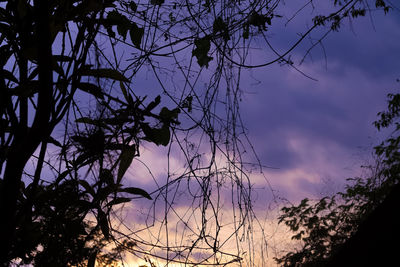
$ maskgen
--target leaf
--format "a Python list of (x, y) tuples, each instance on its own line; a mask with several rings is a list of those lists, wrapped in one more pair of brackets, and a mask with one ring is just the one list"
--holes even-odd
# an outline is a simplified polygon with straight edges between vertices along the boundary
[(223, 20), (222, 17), (219, 16), (218, 18), (214, 20), (213, 27), (213, 34), (221, 33), (224, 40), (227, 41), (230, 39), (230, 38), (227, 25)]
[(126, 101), (129, 102), (130, 100), (130, 98), (127, 90), (124, 84), (122, 83), (124, 82), (120, 82), (120, 87)]
[(47, 140), (47, 142), (52, 144), (58, 147), (62, 147), (61, 143), (52, 137), (50, 135)]
[(91, 76), (99, 78), (107, 78), (111, 79), (125, 82), (129, 82), (129, 80), (122, 74), (118, 71), (113, 69), (93, 69), (81, 68), (78, 72), (79, 75), (84, 76)]
[(137, 10), (137, 5), (134, 1), (130, 1), (129, 4), (130, 9), (134, 12), (138, 11)]
[(99, 208), (97, 216), (98, 225), (99, 223), (101, 230), (103, 234), (106, 239), (109, 239), (109, 227), (107, 217), (105, 213), (101, 210)]
[(105, 186), (107, 187), (102, 187), (97, 190), (96, 195), (93, 200), (94, 203), (98, 203), (103, 201), (107, 199), (110, 195), (111, 194), (115, 192), (115, 186), (109, 185)]
[(131, 200), (130, 198), (126, 198), (122, 197), (120, 198), (116, 198), (111, 201), (106, 205), (109, 206), (113, 206), (119, 204), (130, 202)]
[(258, 27), (261, 32), (261, 30), (265, 30), (267, 29), (265, 23), (269, 21), (268, 25), (269, 23), (270, 25), (271, 20), (270, 22), (271, 19), (265, 15), (259, 14), (257, 12), (253, 11), (250, 15), (248, 21), (248, 22), (250, 25)]
[(126, 19), (127, 21), (127, 19), (124, 15), (120, 14), (117, 10), (111, 10), (107, 15), (107, 21), (108, 25), (117, 25), (122, 22)]
[(132, 24), (131, 28), (129, 32), (131, 40), (134, 46), (135, 46), (138, 48), (140, 48), (140, 45), (144, 34), (144, 30), (143, 28), (139, 28), (136, 23), (132, 23)]
[(78, 183), (90, 194), (94, 197), (95, 196), (95, 192), (91, 185), (85, 180), (79, 180)]
[(131, 23), (129, 19), (115, 10), (112, 11), (107, 14), (107, 22), (112, 25), (116, 25), (117, 26), (117, 30), (120, 36), (122, 36), (125, 41), (126, 37), (128, 31), (131, 26)]
[(131, 164), (136, 152), (134, 147), (130, 147), (123, 149), (119, 158), (120, 162), (118, 171), (117, 180), (117, 184), (119, 184), (122, 178)]
[(162, 121), (168, 124), (172, 122), (174, 123), (178, 123), (179, 122), (175, 120), (177, 119), (179, 112), (180, 114), (180, 110), (181, 109), (177, 108), (171, 110), (167, 109), (169, 108), (163, 107), (160, 112), (159, 115), (161, 117)]
[(244, 25), (242, 37), (245, 39), (248, 39), (249, 37), (250, 29), (248, 28), (250, 28), (248, 23), (247, 23)]
[(139, 195), (144, 197), (150, 200), (152, 200), (151, 196), (144, 190), (139, 188), (133, 187), (126, 187), (128, 188), (123, 188), (119, 189), (120, 192), (124, 192), (136, 195)]
[(149, 103), (145, 110), (148, 112), (149, 112), (153, 109), (160, 104), (160, 103), (161, 98), (159, 94), (155, 99), (155, 100)]
[(156, 145), (160, 145), (167, 146), (170, 140), (170, 132), (168, 124), (164, 124), (162, 128), (152, 128), (147, 124), (149, 123), (142, 123), (141, 126), (143, 131), (145, 135), (145, 139), (148, 141), (155, 143)]
[(192, 110), (192, 106), (193, 96), (190, 95), (186, 97), (183, 101), (181, 107), (183, 108), (187, 108), (188, 112), (190, 113)]
[(193, 44), (197, 47), (192, 51), (192, 56), (195, 56), (200, 67), (204, 67), (205, 65), (207, 68), (209, 63), (213, 58), (207, 55), (211, 47), (210, 41), (209, 37), (202, 37), (204, 38), (196, 39)]

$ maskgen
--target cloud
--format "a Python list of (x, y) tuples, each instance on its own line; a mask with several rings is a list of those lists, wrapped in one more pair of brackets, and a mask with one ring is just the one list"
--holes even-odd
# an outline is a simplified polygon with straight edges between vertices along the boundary
[[(396, 87), (395, 81), (400, 65), (397, 55), (400, 36), (400, 21), (396, 18), (377, 15), (374, 29), (366, 17), (353, 24), (354, 33), (347, 24), (337, 33), (330, 35), (324, 43), (328, 58), (328, 68), (324, 69), (325, 63), (323, 54), (316, 51), (313, 55), (313, 62), (309, 59), (300, 66), (301, 71), (319, 80), (316, 82), (309, 79), (287, 66), (274, 65), (263, 69), (244, 71), (242, 75), (242, 118), (248, 131), (250, 139), (256, 150), (263, 165), (271, 166), (276, 169), (265, 168), (263, 175), (255, 171), (250, 174), (250, 182), (253, 188), (254, 209), (261, 222), (276, 227), (276, 216), (271, 219), (270, 203), (275, 200), (274, 194), (284, 197), (295, 203), (305, 197), (317, 198), (322, 194), (335, 192), (343, 188), (344, 179), (362, 174), (360, 166), (372, 150), (372, 145), (377, 143), (381, 136), (377, 135), (372, 123), (376, 118), (376, 113), (386, 108), (386, 94)], [(166, 149), (145, 144), (140, 160), (148, 163), (152, 173), (138, 161), (133, 164), (128, 172), (129, 181), (148, 190), (154, 190), (166, 181), (168, 170)], [(190, 208), (188, 188), (186, 183), (178, 192), (179, 197), (174, 199), (175, 210), (183, 216)], [(220, 212), (229, 220), (232, 207), (229, 188), (231, 180), (227, 179), (224, 182), (225, 189), (220, 192), (223, 204)], [(171, 173), (178, 174), (185, 170), (185, 158), (177, 150), (171, 153), (169, 169)], [(273, 231), (267, 232), (271, 242), (277, 244), (283, 239), (286, 233), (279, 228), (281, 234), (273, 241)], [(280, 36), (276, 43), (281, 51), (286, 47), (288, 36)], [(264, 51), (252, 51), (251, 58), (256, 61), (267, 56)], [(303, 56), (301, 49), (292, 54), (297, 60)], [(144, 220), (132, 219), (133, 223), (143, 224)], [(171, 217), (171, 224), (177, 226), (179, 222)], [(158, 212), (163, 211), (162, 207), (157, 207)], [(217, 163), (224, 165), (223, 161)]]
[[(264, 165), (275, 167), (280, 170), (268, 171), (268, 179), (286, 181), (275, 183), (285, 195), (296, 197), (317, 191), (324, 179), (340, 180), (356, 174), (361, 170), (357, 166), (364, 164), (358, 156), (365, 151), (372, 152), (372, 146), (377, 143), (380, 138), (372, 124), (376, 117), (377, 112), (385, 109), (386, 103), (386, 95), (395, 85), (394, 77), (395, 69), (386, 66), (382, 68), (380, 74), (372, 75), (374, 66), (372, 64), (366, 65), (364, 61), (355, 61), (351, 64), (346, 64), (347, 52), (340, 54), (340, 50), (337, 57), (330, 57), (328, 71), (321, 68), (322, 63), (321, 59), (313, 63), (307, 62), (301, 66), (301, 70), (313, 77), (318, 78), (318, 83), (306, 78), (294, 70), (287, 67), (274, 66), (262, 71), (253, 71), (245, 76), (242, 87), (244, 91), (242, 106), (242, 116), (248, 129), (249, 135)], [(354, 45), (349, 45), (349, 49), (358, 50)], [(372, 47), (368, 48), (373, 51)]]

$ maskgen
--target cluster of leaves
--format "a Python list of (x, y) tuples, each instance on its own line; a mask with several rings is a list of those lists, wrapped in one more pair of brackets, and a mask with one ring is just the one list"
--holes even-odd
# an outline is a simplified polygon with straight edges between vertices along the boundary
[[(337, 6), (342, 7), (341, 10), (344, 9), (344, 12), (339, 12), (332, 13), (328, 16), (318, 15), (313, 18), (313, 23), (317, 26), (329, 24), (330, 28), (335, 31), (338, 31), (341, 23), (344, 18), (353, 18), (362, 17), (366, 15), (366, 13), (371, 11), (368, 3), (362, 3), (362, 6), (357, 5), (357, 1), (343, 1), (335, 0), (333, 5), (339, 5)], [(391, 7), (383, 0), (375, 0), (375, 7), (378, 9), (382, 9), (385, 13), (388, 13)]]
[(399, 124), (400, 94), (389, 94), (388, 111), (379, 113), (380, 119), (374, 123), (378, 130), (391, 126), (395, 126), (392, 136), (374, 149), (378, 160), (375, 166), (369, 166), (371, 173), (370, 177), (349, 179), (349, 183), (346, 187), (344, 192), (340, 192), (330, 197), (325, 197), (315, 202), (304, 198), (299, 205), (281, 208), (283, 213), (279, 218), (279, 222), (285, 224), (293, 233), (292, 239), (301, 240), (302, 246), (298, 251), (290, 252), (275, 260), (284, 266), (323, 266), (329, 259), (332, 254), (357, 231), (360, 224), (385, 198), (394, 186), (400, 182), (400, 129)]
[[(110, 263), (117, 260), (123, 247), (129, 247), (122, 238), (112, 252), (103, 253), (102, 249), (114, 239), (113, 230), (110, 223), (112, 208), (138, 197), (153, 198), (142, 188), (123, 186), (123, 178), (133, 159), (139, 155), (138, 149), (141, 139), (165, 147), (171, 140), (171, 128), (178, 123), (179, 109), (160, 108), (161, 96), (146, 105), (145, 98), (134, 97), (125, 85), (129, 80), (119, 71), (114, 68), (95, 67), (86, 64), (89, 49), (93, 47), (100, 28), (106, 29), (111, 38), (116, 37), (112, 27), (116, 26), (118, 34), (125, 40), (128, 30), (134, 47), (140, 47), (144, 31), (137, 24), (118, 12), (114, 1), (50, 1), (49, 6), (44, 6), (44, 14), (49, 16), (44, 29), (37, 23), (41, 10), (30, 1), (19, 0), (0, 7), (0, 66), (1, 98), (0, 174), (5, 163), (4, 179), (0, 179), (2, 217), (11, 219), (2, 220), (2, 232), (11, 232), (9, 236), (10, 248), (6, 240), (2, 245), (1, 264), (19, 258), (25, 264), (33, 263), (39, 266), (67, 266), (71, 265), (94, 266), (96, 260)], [(99, 111), (97, 117), (83, 116), (76, 119), (67, 115), (74, 105), (74, 95), (79, 90), (90, 95), (96, 100)], [(70, 51), (63, 49), (60, 55), (52, 55), (50, 50), (46, 51), (50, 64), (43, 63), (43, 43), (37, 42), (39, 31), (46, 32), (48, 29), (50, 46), (54, 43), (57, 35), (62, 34), (62, 47), (68, 35), (72, 46)], [(59, 157), (63, 163), (55, 177), (45, 177), (41, 174), (47, 144), (53, 144), (60, 149)], [(74, 133), (66, 132), (64, 141), (57, 140), (49, 135), (62, 119), (76, 124)], [(21, 176), (24, 166), (41, 142), (42, 149), (34, 175)], [(119, 99), (105, 92), (105, 81), (112, 82), (112, 87), (120, 81), (120, 91), (125, 99)], [(45, 86), (40, 72), (56, 73), (55, 81), (50, 81), (44, 98)], [(21, 160), (19, 177), (12, 172), (16, 167), (11, 164), (13, 156), (15, 161)], [(27, 120), (28, 112), (37, 117), (31, 126)], [(8, 215), (6, 210), (15, 201), (15, 206)], [(70, 27), (77, 27), (77, 34), (72, 35)], [(36, 101), (47, 97), (47, 102)], [(11, 225), (15, 232), (5, 228)], [(26, 143), (21, 148), (22, 139)], [(154, 109), (160, 109), (157, 115)], [(11, 186), (16, 182), (17, 188)]]
[[(25, 263), (60, 266), (94, 263), (97, 257), (110, 262), (119, 260), (117, 253), (100, 253), (113, 237), (110, 220), (113, 207), (130, 201), (134, 196), (152, 199), (150, 195), (142, 189), (134, 187), (123, 187), (123, 178), (132, 161), (138, 155), (138, 149), (141, 139), (164, 147), (170, 142), (171, 136), (170, 132), (173, 125), (178, 123), (177, 118), (180, 110), (177, 108), (170, 110), (165, 106), (157, 115), (152, 112), (161, 104), (160, 95), (146, 106), (143, 99), (134, 99), (123, 83), (126, 79), (121, 73), (111, 69), (82, 69), (78, 74), (97, 78), (119, 80), (121, 89), (126, 101), (119, 100), (119, 108), (112, 107), (105, 99), (107, 95), (101, 92), (97, 85), (90, 83), (79, 83), (78, 87), (98, 98), (102, 117), (93, 118), (89, 117), (78, 118), (75, 122), (84, 126), (83, 130), (78, 127), (67, 143), (63, 144), (52, 138), (49, 142), (60, 147), (66, 170), (59, 174), (55, 181), (46, 186), (46, 179), (38, 184), (32, 183), (27, 187), (21, 186), (18, 210), (19, 212), (17, 229), (12, 258), (20, 258)], [(94, 174), (93, 181), (80, 177), (83, 169)], [(24, 213), (30, 206), (33, 212)], [(146, 118), (152, 119), (154, 123), (147, 122)], [(95, 217), (95, 222), (89, 219)]]

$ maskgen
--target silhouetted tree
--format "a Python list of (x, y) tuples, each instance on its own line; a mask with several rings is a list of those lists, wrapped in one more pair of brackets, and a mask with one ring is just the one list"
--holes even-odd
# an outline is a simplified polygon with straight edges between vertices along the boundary
[(400, 111), (400, 94), (389, 94), (388, 111), (378, 113), (380, 119), (374, 123), (377, 129), (388, 128), (394, 128), (392, 135), (385, 142), (375, 147), (376, 165), (366, 167), (370, 170), (370, 176), (363, 178), (357, 178), (349, 179), (349, 183), (344, 192), (340, 192), (330, 197), (325, 197), (317, 201), (311, 201), (307, 199), (303, 199), (300, 204), (282, 208), (283, 214), (279, 217), (280, 222), (288, 226), (293, 233), (292, 239), (301, 240), (301, 246), (298, 250), (290, 252), (275, 260), (284, 266), (340, 266), (344, 264), (348, 266), (358, 265), (363, 266), (385, 265), (396, 258), (395, 254), (389, 255), (398, 247), (395, 242), (399, 237), (398, 224), (395, 219), (397, 215), (396, 209), (400, 203), (398, 198), (400, 175), (400, 159), (399, 155), (400, 145), (399, 125)]
[[(270, 44), (265, 34), (281, 16), (276, 11), (281, 1), (180, 1), (168, 2), (153, 0), (147, 3), (107, 0), (14, 0), (0, 2), (0, 195), (0, 263), (6, 265), (14, 260), (48, 266), (86, 265), (94, 266), (95, 262), (107, 264), (120, 259), (123, 250), (139, 255), (150, 255), (170, 261), (185, 263), (212, 261), (216, 264), (242, 261), (239, 234), (253, 218), (250, 194), (251, 188), (242, 158), (245, 148), (240, 138), (247, 139), (239, 114), (240, 75), (243, 68), (263, 67), (278, 62), (296, 68), (289, 53), (316, 28), (324, 28), (326, 32), (337, 30), (343, 18), (363, 15), (369, 10), (367, 1), (333, 1), (333, 13), (313, 17), (313, 24), (282, 53), (278, 53)], [(167, 241), (147, 242), (113, 226), (115, 221), (124, 224), (115, 213), (115, 206), (130, 202), (133, 197), (154, 198), (154, 207), (160, 202), (165, 203), (163, 217), (159, 220), (168, 234), (168, 218), (175, 215), (190, 233), (191, 239), (173, 246)], [(143, 141), (168, 147), (170, 154), (173, 143), (184, 156), (186, 163), (183, 173), (177, 176), (168, 170), (167, 179), (150, 194), (141, 188), (125, 186), (123, 178), (133, 159), (140, 155), (140, 145)], [(232, 236), (236, 237), (237, 251), (233, 253), (221, 250), (226, 241), (221, 241), (221, 202), (215, 201), (228, 180), (230, 184), (234, 217)], [(132, 90), (131, 83), (143, 67), (148, 68), (159, 84), (163, 98), (155, 92)], [(263, 39), (272, 56), (266, 61), (253, 66), (245, 61), (251, 44)], [(186, 197), (191, 200), (190, 216), (182, 217), (172, 208), (182, 184), (187, 184)], [(211, 75), (203, 90), (198, 84), (200, 74), (209, 71)], [(191, 229), (187, 222), (199, 217), (200, 226)], [(381, 0), (375, 0), (376, 7), (388, 11), (389, 7)], [(223, 155), (226, 164), (222, 167), (215, 162), (217, 154)], [(184, 78), (181, 86), (167, 79), (173, 76)], [(207, 152), (212, 155), (205, 160), (200, 157)], [(200, 137), (209, 145), (205, 146), (198, 141)], [(192, 258), (201, 252), (206, 256)], [(223, 111), (217, 106), (225, 103)]]

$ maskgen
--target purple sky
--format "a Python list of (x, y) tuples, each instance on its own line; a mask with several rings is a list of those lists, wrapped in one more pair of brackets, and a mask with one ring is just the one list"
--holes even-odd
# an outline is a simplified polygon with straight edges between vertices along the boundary
[[(302, 71), (319, 81), (313, 81), (286, 66), (282, 67), (275, 65), (267, 68), (255, 70), (243, 80), (244, 95), (242, 105), (243, 118), (249, 130), (250, 137), (263, 164), (280, 169), (274, 170), (266, 170), (266, 174), (271, 183), (287, 198), (296, 199), (324, 192), (327, 180), (332, 190), (346, 178), (360, 174), (360, 165), (366, 164), (373, 147), (381, 140), (372, 124), (378, 112), (385, 109), (387, 93), (394, 92), (398, 87), (395, 79), (399, 77), (400, 53), (398, 45), (400, 38), (400, 15), (395, 12), (386, 16), (375, 14), (373, 25), (368, 17), (355, 20), (352, 24), (352, 28), (347, 24), (342, 27), (339, 32), (330, 34), (324, 43), (327, 59), (327, 65), (319, 47), (314, 50), (313, 60), (308, 59), (299, 67)], [(293, 57), (301, 59), (305, 50), (297, 49)]]
[[(385, 16), (380, 12), (372, 13), (372, 19), (368, 16), (344, 23), (338, 32), (331, 33), (323, 42), (324, 51), (318, 45), (302, 65), (298, 65), (309, 45), (307, 40), (291, 53), (291, 59), (302, 72), (318, 81), (307, 78), (288, 66), (272, 65), (258, 69), (244, 70), (241, 77), (241, 115), (249, 137), (262, 165), (272, 167), (264, 169), (263, 175), (256, 171), (250, 174), (250, 180), (254, 190), (254, 210), (262, 223), (267, 221), (266, 207), (272, 200), (270, 184), (277, 195), (294, 202), (306, 197), (316, 197), (342, 189), (345, 178), (363, 174), (360, 165), (368, 165), (375, 145), (385, 138), (386, 134), (378, 134), (372, 124), (378, 112), (386, 108), (386, 95), (399, 87), (395, 80), (400, 77), (400, 14), (395, 10)], [(127, 173), (127, 186), (137, 186), (151, 193), (166, 181), (167, 159), (168, 148), (144, 142), (141, 148), (141, 156), (134, 161)], [(284, 16), (281, 20), (274, 18), (272, 27), (267, 33), (268, 39), (277, 51), (284, 52), (298, 37), (298, 32), (304, 32), (305, 26), (316, 13), (306, 9), (294, 19), (288, 27), (283, 27), (286, 21), (296, 9), (284, 5), (278, 13)], [(139, 96), (148, 95), (148, 102), (163, 91), (149, 66), (145, 65), (133, 78), (131, 89)], [(169, 194), (167, 199), (175, 204), (175, 211), (197, 231), (198, 210), (190, 209), (198, 204), (189, 199), (186, 190), (195, 191), (199, 188), (182, 185), (181, 191), (173, 202)], [(146, 199), (137, 199), (128, 205), (127, 217), (135, 218), (127, 221), (135, 231), (144, 227), (149, 214), (147, 209), (152, 203)], [(159, 75), (167, 81), (165, 85), (168, 90), (179, 95), (184, 80), (177, 67), (168, 63), (171, 58), (161, 58), (165, 72), (161, 69)], [(247, 64), (256, 64), (271, 58), (270, 50), (261, 49), (266, 43), (256, 41), (252, 44), (257, 48), (249, 53)], [(178, 174), (185, 169), (185, 160), (181, 153), (172, 152), (169, 163), (170, 174)], [(221, 196), (221, 219), (233, 220), (227, 212), (231, 206), (229, 180)], [(182, 237), (175, 242), (186, 241), (186, 229), (170, 211), (172, 224), (168, 225), (182, 231)], [(160, 219), (145, 238), (153, 238), (157, 225), (163, 218), (164, 201), (159, 201), (155, 214)], [(183, 60), (193, 60), (194, 70), (199, 70), (192, 55), (192, 46), (177, 55)], [(202, 92), (202, 82), (210, 82), (209, 75), (215, 66), (214, 60), (195, 88)], [(310, 36), (318, 39), (319, 30)], [(191, 138), (200, 142), (197, 133)], [(129, 55), (131, 50), (117, 51)], [(173, 228), (168, 228), (171, 232), (171, 240), (174, 235)], [(164, 243), (164, 236), (157, 237)], [(162, 94), (163, 100), (168, 98)], [(250, 156), (249, 161), (255, 160)]]
[[(362, 174), (361, 165), (366, 165), (371, 159), (373, 148), (386, 135), (378, 134), (372, 124), (377, 117), (376, 113), (386, 108), (386, 95), (399, 87), (395, 80), (400, 77), (400, 51), (397, 44), (400, 39), (400, 14), (396, 10), (385, 16), (382, 12), (372, 13), (372, 19), (368, 16), (344, 23), (338, 32), (331, 33), (323, 42), (326, 59), (320, 47), (316, 47), (302, 65), (296, 65), (301, 71), (317, 80), (315, 81), (305, 77), (290, 67), (273, 64), (264, 68), (245, 70), (241, 78), (242, 99), (241, 106), (242, 119), (248, 130), (249, 137), (263, 165), (273, 167), (264, 169), (264, 176), (253, 172), (251, 182), (255, 185), (256, 193), (263, 197), (260, 206), (272, 199), (264, 196), (267, 189), (266, 178), (279, 195), (292, 201), (297, 201), (305, 197), (316, 197), (342, 189), (345, 179)], [(283, 27), (285, 17), (291, 17), (290, 9), (284, 9), (282, 21), (276, 21), (277, 26), (267, 33), (276, 50), (282, 52), (292, 44), (300, 30), (304, 32), (305, 25), (315, 14), (306, 11), (287, 27)], [(155, 178), (163, 181), (166, 169), (166, 149), (149, 144), (144, 144), (140, 160), (148, 164)], [(134, 77), (132, 88), (140, 94), (149, 94), (148, 100), (160, 93), (158, 84), (150, 70), (145, 68)], [(156, 187), (151, 179), (142, 178), (136, 179), (142, 174), (148, 177), (146, 168), (140, 167), (141, 163), (137, 163), (128, 171), (131, 175), (133, 184), (140, 186), (151, 192)], [(271, 56), (265, 51), (256, 48), (249, 54), (248, 63), (256, 63)], [(298, 64), (309, 45), (307, 41), (291, 53), (293, 61)], [(175, 82), (179, 87), (184, 79), (178, 75), (172, 77), (170, 72), (160, 73), (160, 77)], [(175, 166), (182, 166), (182, 157), (177, 155), (174, 159)], [(191, 51), (181, 57), (191, 59)], [(311, 37), (317, 38), (321, 32), (316, 31)], [(171, 84), (166, 84), (168, 90), (174, 90)], [(206, 72), (212, 71), (212, 61), (210, 67)]]
[[(384, 138), (385, 134), (378, 134), (372, 124), (377, 117), (376, 113), (386, 108), (386, 95), (399, 87), (395, 79), (400, 77), (400, 51), (397, 46), (400, 39), (400, 17), (398, 11), (394, 11), (385, 16), (379, 12), (373, 14), (373, 23), (368, 16), (343, 25), (339, 31), (331, 34), (323, 41), (326, 59), (320, 47), (316, 47), (299, 69), (317, 81), (305, 77), (290, 67), (276, 64), (258, 69), (246, 70), (242, 73), (241, 82), (242, 95), (241, 112), (249, 137), (262, 164), (273, 168), (265, 168), (263, 175), (255, 171), (250, 176), (254, 191), (254, 207), (258, 217), (267, 221), (266, 208), (272, 199), (269, 183), (279, 196), (295, 202), (305, 197), (319, 197), (342, 189), (345, 179), (363, 174), (360, 166), (370, 163), (374, 145)], [(161, 185), (165, 181), (167, 166), (167, 148), (144, 143), (139, 161), (146, 162), (151, 171), (151, 175), (141, 162), (135, 161), (128, 171), (129, 182), (150, 192), (156, 189), (155, 180)], [(275, 31), (268, 32), (271, 42), (278, 51), (282, 52), (290, 46), (289, 40), (293, 40), (299, 30), (312, 15), (304, 14), (299, 16), (300, 26), (284, 28), (278, 26)], [(134, 77), (132, 88), (139, 94), (150, 94), (149, 99), (160, 93), (158, 84), (151, 72), (144, 69)], [(132, 206), (135, 218), (132, 222), (134, 230), (141, 227), (147, 218), (146, 203), (150, 203), (146, 200), (138, 200), (141, 204)], [(177, 197), (174, 201), (176, 212), (182, 212), (183, 218), (194, 224), (193, 217), (185, 217), (190, 209), (185, 210), (189, 204), (183, 192), (181, 199)], [(182, 155), (172, 153), (169, 171), (179, 173), (183, 168), (184, 160)], [(256, 63), (271, 56), (260, 49), (251, 51), (248, 63)], [(295, 64), (299, 62), (308, 46), (306, 42), (291, 54)], [(159, 73), (161, 77), (181, 86), (182, 80), (179, 75), (172, 77), (170, 72)], [(228, 194), (221, 197), (227, 199), (224, 208), (230, 207)], [(161, 214), (162, 209), (161, 205), (156, 210), (156, 216)], [(168, 90), (174, 90), (171, 83), (166, 83)], [(186, 59), (191, 59), (191, 50), (186, 54)]]

